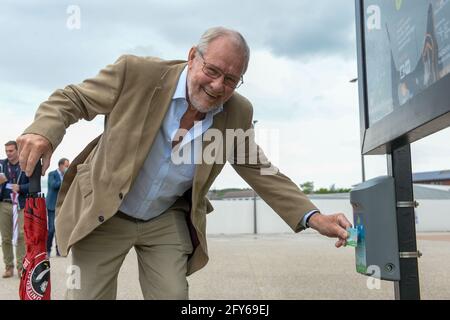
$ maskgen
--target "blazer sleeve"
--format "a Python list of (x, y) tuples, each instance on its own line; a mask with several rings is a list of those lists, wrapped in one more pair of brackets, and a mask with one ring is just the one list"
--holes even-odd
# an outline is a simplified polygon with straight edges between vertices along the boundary
[(51, 172), (50, 172), (48, 180), (48, 188), (50, 189), (57, 190), (59, 189), (61, 184), (61, 180), (57, 177), (58, 173), (59, 172), (53, 171)]
[(34, 121), (22, 134), (27, 134), (32, 133), (41, 135), (47, 138), (51, 144), (54, 151), (62, 140), (67, 128), (81, 119), (90, 120), (94, 119), (96, 115), (103, 114), (109, 114), (113, 109), (122, 89), (126, 72), (127, 56), (123, 55), (113, 64), (109, 65), (102, 69), (96, 77), (86, 80), (80, 84), (76, 85), (69, 85), (62, 89), (58, 89), (50, 96), (48, 100), (42, 103), (37, 110)]
[[(229, 159), (233, 168), (280, 217), (289, 225), (294, 232), (299, 232), (305, 229), (301, 223), (304, 215), (313, 210), (318, 210), (317, 208), (299, 188), (299, 187), (283, 174), (269, 161), (262, 150), (256, 143), (254, 137), (253, 130), (249, 130), (251, 134), (247, 135), (242, 141), (235, 144), (235, 150)], [(252, 112), (248, 113), (244, 126), (244, 130), (253, 129), (252, 120)]]

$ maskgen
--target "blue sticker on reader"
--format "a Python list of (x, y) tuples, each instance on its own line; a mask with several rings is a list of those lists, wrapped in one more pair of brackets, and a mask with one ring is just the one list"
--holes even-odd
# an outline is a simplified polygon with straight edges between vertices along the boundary
[(349, 235), (346, 242), (347, 242), (347, 246), (356, 247), (358, 242), (358, 230), (355, 228), (348, 228), (346, 229)]

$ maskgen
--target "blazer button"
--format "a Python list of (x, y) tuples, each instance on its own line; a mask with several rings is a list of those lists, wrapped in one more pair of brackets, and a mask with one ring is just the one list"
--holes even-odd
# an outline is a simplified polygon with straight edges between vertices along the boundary
[(119, 197), (121, 201), (123, 198), (123, 193), (119, 193)]
[(104, 222), (104, 216), (100, 216), (99, 215), (98, 220), (100, 223)]

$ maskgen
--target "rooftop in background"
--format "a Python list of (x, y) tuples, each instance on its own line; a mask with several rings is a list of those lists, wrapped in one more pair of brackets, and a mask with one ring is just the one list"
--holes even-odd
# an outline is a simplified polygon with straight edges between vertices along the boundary
[[(414, 184), (413, 187), (414, 198), (420, 200), (418, 199), (425, 200), (450, 200), (450, 186), (442, 186), (423, 184)], [(316, 194), (308, 195), (309, 198), (314, 199), (349, 199), (349, 193), (340, 193), (338, 194)]]
[(434, 171), (417, 173), (413, 173), (413, 183), (438, 184), (436, 185), (450, 185), (450, 170), (442, 170), (440, 171)]
[[(441, 185), (419, 184), (413, 184), (413, 190), (415, 199), (444, 200), (450, 200), (450, 186)], [(246, 200), (253, 199), (253, 189), (244, 189), (237, 192), (234, 188), (233, 191), (220, 190), (221, 194), (219, 195), (219, 191), (210, 191), (208, 194), (208, 198), (211, 200)], [(331, 193), (329, 194), (310, 194), (307, 196), (311, 199), (331, 199), (335, 200), (342, 199), (349, 199), (349, 193)], [(260, 198), (257, 196), (258, 200)]]

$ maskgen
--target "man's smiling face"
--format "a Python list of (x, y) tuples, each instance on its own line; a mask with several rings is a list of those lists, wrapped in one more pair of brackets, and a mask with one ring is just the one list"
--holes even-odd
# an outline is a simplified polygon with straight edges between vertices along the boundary
[(236, 43), (234, 39), (227, 37), (219, 37), (210, 43), (206, 51), (202, 53), (203, 58), (194, 46), (189, 53), (187, 84), (188, 97), (190, 105), (199, 111), (205, 113), (210, 111), (223, 104), (232, 96), (235, 89), (224, 84), (224, 75), (214, 79), (204, 73), (203, 68), (205, 62), (220, 70), (225, 74), (240, 79), (244, 69), (245, 60), (243, 51)]

